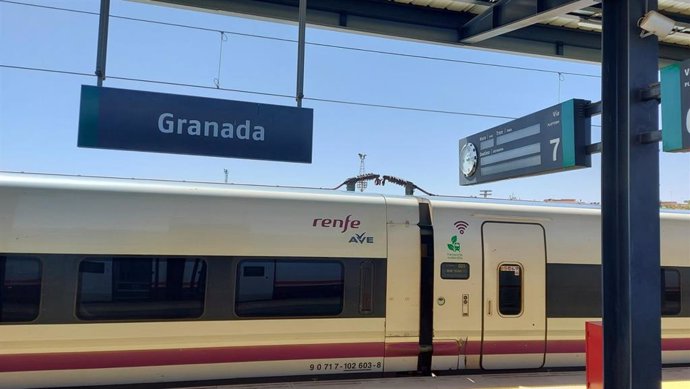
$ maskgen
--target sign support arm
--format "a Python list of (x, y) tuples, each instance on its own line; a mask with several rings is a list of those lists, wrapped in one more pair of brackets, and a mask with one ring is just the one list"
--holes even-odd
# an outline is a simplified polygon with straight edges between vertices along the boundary
[(98, 41), (97, 54), (96, 69), (95, 73), (97, 77), (97, 86), (101, 87), (105, 78), (106, 70), (107, 47), (108, 35), (109, 20), (110, 0), (101, 0), (100, 11), (99, 26)]
[(302, 102), (304, 95), (304, 68), (305, 46), (306, 20), (307, 0), (299, 0), (299, 20), (298, 53), (297, 76), (296, 99), (298, 107), (302, 107)]

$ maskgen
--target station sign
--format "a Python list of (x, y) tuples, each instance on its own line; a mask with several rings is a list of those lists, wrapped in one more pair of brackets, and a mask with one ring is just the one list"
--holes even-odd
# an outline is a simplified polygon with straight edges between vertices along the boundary
[(585, 114), (585, 108), (590, 102), (586, 100), (573, 99), (460, 140), (459, 144), (460, 164), (460, 185), (472, 185), (512, 178), (549, 173), (591, 166), (591, 158), (586, 148), (590, 144), (591, 132), (590, 117)]
[(663, 150), (667, 152), (685, 152), (690, 151), (690, 59), (680, 63), (674, 64), (666, 67), (661, 70), (662, 122), (662, 135)]
[(313, 109), (189, 96), (90, 86), (83, 85), (81, 92), (81, 98), (78, 143), (79, 147), (166, 153), (264, 160), (308, 163), (312, 161)]

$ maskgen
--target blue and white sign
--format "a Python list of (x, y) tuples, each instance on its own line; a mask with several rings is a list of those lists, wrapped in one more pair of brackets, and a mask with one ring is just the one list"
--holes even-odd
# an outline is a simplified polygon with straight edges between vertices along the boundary
[(149, 92), (90, 86), (82, 85), (78, 145), (82, 147), (236, 158), (292, 162), (311, 163), (312, 155), (313, 113), (312, 109)]

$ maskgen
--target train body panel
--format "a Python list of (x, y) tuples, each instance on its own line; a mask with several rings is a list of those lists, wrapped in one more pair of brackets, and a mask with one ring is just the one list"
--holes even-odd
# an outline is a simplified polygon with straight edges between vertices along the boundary
[(136, 184), (123, 180), (105, 180), (87, 183), (56, 177), (41, 180), (13, 176), (11, 180), (0, 176), (0, 183), (3, 187), (0, 197), (0, 215), (7, 220), (0, 223), (0, 244), (5, 252), (62, 253), (85, 253), (179, 255), (296, 256), (353, 257), (386, 258), (386, 206), (383, 196), (355, 196), (324, 192), (300, 193), (205, 185), (157, 183), (145, 182)]
[[(401, 197), (224, 185), (12, 174), (0, 174), (0, 387), (86, 385), (301, 375), (522, 368), (582, 366), (584, 362), (584, 323), (601, 317), (601, 233), (599, 209), (463, 199)], [(690, 212), (661, 213), (663, 363), (690, 363)]]
[(304, 366), (305, 362), (300, 360), (284, 360), (273, 362), (247, 362), (163, 365), (151, 365), (136, 367), (95, 368), (68, 370), (55, 370), (35, 371), (30, 374), (22, 373), (3, 373), (0, 382), (0, 388), (14, 389), (23, 388), (67, 387), (80, 386), (91, 387), (101, 385), (109, 385), (115, 383), (122, 385), (134, 385), (149, 382), (191, 382), (195, 383), (212, 380), (243, 379), (261, 377), (287, 377), (303, 375), (313, 377), (335, 374), (354, 374), (341, 371), (335, 372), (331, 369), (335, 366), (375, 366), (380, 363), (380, 358), (332, 358), (325, 362), (318, 362), (312, 365), (328, 369), (324, 371), (309, 370), (305, 371)]
[[(69, 371), (74, 374), (62, 378), (69, 385), (82, 385), (136, 382), (127, 373), (113, 382), (112, 368), (120, 374), (128, 368), (139, 372), (135, 375), (141, 383), (151, 379), (142, 379), (142, 374), (155, 374), (162, 381), (256, 377), (275, 375), (302, 375), (344, 373), (363, 370), (383, 372), (384, 318), (367, 319), (309, 319), (246, 321), (211, 321), (187, 322), (143, 323), (110, 323), (80, 324), (78, 328), (71, 324), (64, 325), (2, 326), (3, 352), (0, 356), (0, 382), (10, 387), (54, 385), (50, 380), (37, 385), (28, 385), (38, 377), (49, 377), (51, 372)], [(210, 375), (189, 374), (194, 366)], [(96, 374), (83, 376), (81, 372), (89, 372), (93, 370), (102, 371)], [(27, 380), (16, 380), (23, 375)], [(182, 367), (180, 372), (173, 367)]]
[(417, 348), (419, 332), (419, 309), (420, 301), (419, 287), (420, 278), (419, 255), (420, 250), (419, 227), (419, 214), (418, 203), (415, 198), (392, 198), (387, 200), (387, 246), (388, 260), (392, 265), (387, 268), (388, 279), (397, 281), (387, 282), (386, 299), (386, 357), (388, 361), (385, 365), (385, 372), (412, 371), (417, 368)]
[[(469, 369), (524, 368), (530, 358), (538, 364), (544, 349), (543, 367), (562, 367), (583, 366), (585, 355), (585, 321), (601, 321), (601, 239), (600, 210), (589, 208), (501, 202), (491, 203), (475, 200), (461, 201), (433, 199), (436, 257), (435, 296), (446, 304), (435, 306), (435, 328), (440, 338), (450, 334), (463, 343), (462, 351)], [(661, 251), (662, 279), (667, 281), (663, 307), (668, 312), (662, 321), (664, 363), (690, 363), (690, 304), (686, 303), (690, 297), (690, 213), (670, 212), (661, 214)], [(519, 315), (495, 315), (495, 307), (488, 307), (502, 290), (498, 285), (501, 275), (500, 266), (520, 264), (526, 278), (535, 271), (542, 273), (541, 262), (544, 274), (531, 283), (525, 279), (521, 290), (524, 309)], [(531, 313), (534, 303), (541, 300), (544, 295), (545, 349), (540, 336), (527, 328), (521, 331), (515, 323)], [(445, 261), (467, 264), (470, 271), (467, 279), (443, 279), (442, 270)], [(544, 240), (523, 235), (520, 230), (530, 225), (543, 228)], [(491, 345), (487, 326), (498, 319), (497, 329), (504, 336)], [(505, 237), (497, 240), (484, 227), (498, 224), (516, 227), (497, 232)], [(541, 254), (521, 254), (527, 245), (532, 250), (543, 244), (545, 263)], [(492, 280), (487, 275), (487, 269), (499, 272)], [(458, 251), (453, 250), (452, 237), (457, 237)], [(485, 362), (490, 359), (498, 360), (495, 364)], [(469, 302), (465, 303), (462, 296), (467, 296)], [(541, 322), (534, 321), (535, 329)]]

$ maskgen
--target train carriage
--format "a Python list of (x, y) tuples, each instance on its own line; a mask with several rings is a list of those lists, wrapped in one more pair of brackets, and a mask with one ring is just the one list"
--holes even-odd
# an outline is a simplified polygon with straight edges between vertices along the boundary
[[(434, 215), (436, 260), (434, 327), (435, 333), (462, 340), (465, 362), (460, 368), (482, 369), (547, 368), (583, 366), (585, 353), (585, 321), (599, 321), (601, 316), (601, 229), (599, 209), (593, 207), (554, 205), (472, 200), (456, 201), (431, 199)], [(661, 213), (663, 363), (687, 363), (690, 355), (690, 243), (687, 239), (690, 228), (689, 213), (672, 211)], [(473, 275), (463, 282), (443, 274), (444, 261), (466, 263)], [(461, 248), (458, 253), (446, 247), (455, 237)]]
[[(601, 311), (599, 210), (594, 208), (551, 206), (541, 203), (366, 195), (329, 191), (4, 173), (0, 175), (0, 387), (23, 387), (146, 383), (299, 376), (508, 369), (532, 369), (584, 365), (584, 321), (599, 319)], [(690, 363), (690, 212), (663, 212), (662, 217), (662, 318), (664, 363)]]

